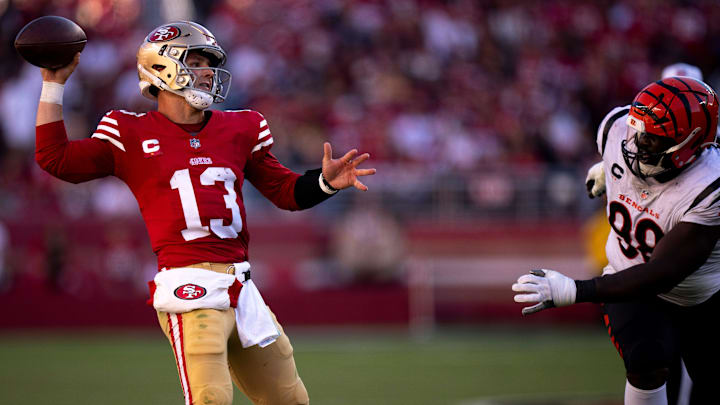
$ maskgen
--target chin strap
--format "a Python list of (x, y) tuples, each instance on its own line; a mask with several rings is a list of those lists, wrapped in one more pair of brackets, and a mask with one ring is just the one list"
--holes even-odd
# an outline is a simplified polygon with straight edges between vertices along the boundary
[(145, 76), (145, 80), (141, 80), (140, 85), (141, 90), (144, 90), (145, 87), (148, 87), (142, 82), (144, 81), (147, 83), (155, 86), (162, 90), (166, 90), (178, 95), (183, 95), (179, 92), (170, 88), (167, 84), (157, 77), (153, 75), (148, 71), (140, 64), (137, 65), (139, 71)]
[(163, 81), (146, 70), (142, 65), (138, 64), (137, 66), (139, 71), (144, 75), (146, 80), (141, 80), (139, 84), (141, 91), (144, 92), (149, 85), (153, 85), (162, 90), (168, 91), (184, 98), (188, 104), (197, 109), (202, 110), (209, 108), (212, 104), (214, 100), (213, 96), (205, 92), (188, 88), (184, 88), (183, 90), (176, 90), (171, 88)]

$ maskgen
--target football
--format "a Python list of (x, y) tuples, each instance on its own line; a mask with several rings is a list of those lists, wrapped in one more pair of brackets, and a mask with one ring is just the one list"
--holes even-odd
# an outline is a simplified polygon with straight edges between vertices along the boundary
[(70, 63), (76, 53), (82, 51), (87, 41), (86, 33), (74, 22), (61, 16), (43, 16), (30, 22), (21, 29), (15, 39), (14, 45), (18, 53), (28, 62), (36, 66), (51, 69), (57, 69)]

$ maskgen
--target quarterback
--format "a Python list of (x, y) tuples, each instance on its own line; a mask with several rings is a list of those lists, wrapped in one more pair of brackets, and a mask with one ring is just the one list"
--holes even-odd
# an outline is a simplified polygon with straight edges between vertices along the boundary
[(715, 143), (718, 114), (718, 100), (714, 91), (703, 82), (687, 77), (670, 77), (650, 84), (640, 91), (630, 106), (616, 108), (605, 117), (598, 130), (597, 145), (602, 161), (607, 198), (606, 212), (611, 229), (606, 246), (607, 263), (602, 276), (589, 280), (573, 280), (556, 271), (543, 269), (521, 276), (511, 288), (516, 292), (515, 301), (535, 303), (523, 309), (523, 314), (530, 314), (548, 308), (583, 302), (603, 303), (604, 320), (626, 368), (625, 405), (667, 405), (666, 385), (669, 369), (682, 355), (693, 382), (693, 399), (703, 403), (714, 403), (718, 395), (714, 386), (720, 354), (714, 347), (720, 336), (713, 324), (720, 306), (720, 153)]
[(146, 37), (136, 55), (141, 94), (158, 102), (156, 111), (141, 113), (113, 110), (103, 116), (90, 139), (68, 141), (62, 117), (63, 86), (79, 62), (79, 53), (71, 64), (58, 70), (42, 69), (43, 85), (38, 107), (36, 127), (36, 160), (42, 168), (58, 178), (75, 183), (112, 175), (125, 182), (136, 198), (158, 260), (159, 272), (150, 284), (152, 301), (161, 327), (171, 344), (186, 404), (232, 404), (233, 382), (255, 404), (309, 404), (308, 393), (295, 368), (292, 345), (252, 281), (248, 259), (248, 233), (241, 189), (245, 179), (252, 183), (263, 195), (281, 209), (298, 210), (315, 206), (340, 190), (350, 187), (368, 190), (358, 177), (375, 174), (375, 169), (357, 169), (370, 156), (353, 150), (334, 160), (330, 144), (325, 142), (322, 167), (300, 175), (286, 168), (269, 152), (274, 142), (267, 120), (260, 113), (250, 110), (228, 111), (208, 110), (212, 104), (223, 101), (228, 94), (231, 76), (223, 67), (227, 56), (210, 31), (198, 24), (184, 20), (161, 25)]

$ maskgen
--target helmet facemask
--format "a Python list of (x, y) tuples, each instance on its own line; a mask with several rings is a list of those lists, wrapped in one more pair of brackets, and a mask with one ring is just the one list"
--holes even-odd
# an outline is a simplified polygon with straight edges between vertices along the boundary
[[(677, 168), (672, 163), (671, 157), (673, 153), (681, 147), (681, 145), (673, 145), (665, 149), (658, 152), (652, 152), (644, 148), (640, 147), (640, 137), (649, 135), (628, 126), (628, 133), (626, 139), (622, 141), (621, 146), (623, 156), (626, 163), (633, 174), (642, 179), (658, 176)], [(669, 138), (659, 137), (664, 140), (669, 140)]]
[[(219, 103), (225, 100), (230, 87), (231, 75), (228, 71), (217, 66), (224, 62), (224, 54), (220, 55), (213, 53), (211, 49), (196, 47), (188, 47), (186, 50), (182, 51), (179, 59), (175, 59), (178, 67), (178, 71), (174, 81), (181, 89), (180, 91), (188, 103), (199, 109), (204, 109), (209, 107), (213, 103)], [(210, 66), (194, 67), (187, 66), (187, 56), (193, 52), (197, 52), (210, 60)], [(211, 83), (208, 88), (203, 87), (201, 76), (206, 71), (212, 71)], [(172, 46), (168, 48), (169, 56), (180, 50)]]
[[(152, 69), (157, 71), (160, 77), (166, 75), (174, 78), (171, 83), (157, 83), (153, 79), (153, 85), (184, 97), (189, 104), (198, 109), (206, 109), (213, 103), (219, 103), (225, 100), (229, 91), (231, 80), (231, 75), (229, 71), (218, 66), (224, 63), (225, 55), (204, 47), (188, 47), (172, 45), (161, 49), (162, 55), (175, 62), (176, 73), (172, 74), (164, 72), (174, 66), (154, 65)], [(211, 60), (210, 67), (191, 67), (187, 65), (187, 55), (194, 51)], [(212, 81), (209, 88), (200, 87), (198, 74), (208, 70), (212, 72)], [(148, 77), (158, 79), (139, 64), (138, 69)], [(180, 87), (175, 90), (171, 87)]]

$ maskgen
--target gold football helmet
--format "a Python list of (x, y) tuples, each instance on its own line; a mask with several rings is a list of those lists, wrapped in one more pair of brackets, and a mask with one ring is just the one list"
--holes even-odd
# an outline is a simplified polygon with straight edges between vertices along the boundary
[[(140, 90), (144, 96), (154, 100), (160, 90), (165, 90), (184, 97), (189, 104), (198, 109), (206, 109), (212, 104), (224, 101), (228, 93), (231, 80), (230, 72), (222, 68), (227, 58), (225, 51), (219, 46), (211, 32), (201, 25), (190, 21), (176, 21), (157, 27), (147, 36), (137, 52), (137, 63)], [(186, 57), (190, 51), (197, 51), (210, 60), (210, 67), (190, 67), (186, 65)], [(213, 72), (213, 82), (210, 89), (195, 87), (198, 78), (195, 71), (209, 69)]]

